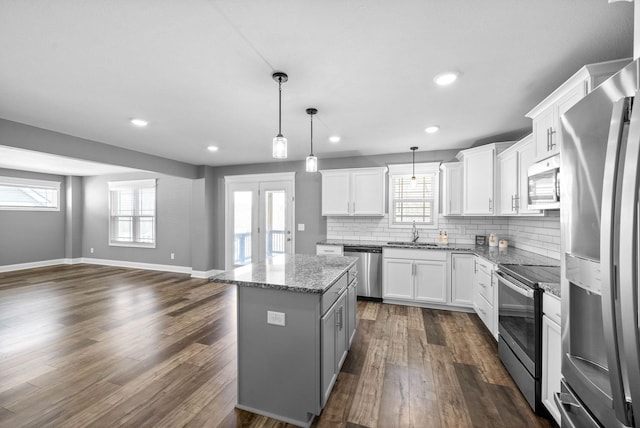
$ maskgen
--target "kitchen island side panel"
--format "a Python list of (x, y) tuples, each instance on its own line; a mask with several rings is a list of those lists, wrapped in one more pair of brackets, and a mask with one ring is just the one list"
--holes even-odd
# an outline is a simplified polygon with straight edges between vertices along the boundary
[[(285, 291), (239, 286), (238, 291), (238, 405), (243, 408), (255, 409), (304, 424), (311, 421), (312, 415), (320, 413), (320, 315), (319, 310), (320, 294)], [(267, 324), (267, 310), (285, 313), (285, 326)]]

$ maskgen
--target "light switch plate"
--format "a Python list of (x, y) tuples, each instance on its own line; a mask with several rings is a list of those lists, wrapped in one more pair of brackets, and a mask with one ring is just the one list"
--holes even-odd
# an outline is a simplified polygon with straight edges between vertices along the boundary
[(267, 323), (269, 324), (281, 326), (285, 326), (285, 321), (286, 315), (285, 313), (272, 311), (267, 311)]
[(305, 231), (305, 224), (298, 224), (298, 231)]

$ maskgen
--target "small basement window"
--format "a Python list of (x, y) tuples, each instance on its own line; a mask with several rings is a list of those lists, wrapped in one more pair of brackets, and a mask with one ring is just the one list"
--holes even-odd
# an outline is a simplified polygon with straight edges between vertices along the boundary
[(438, 220), (439, 163), (421, 163), (415, 165), (415, 171), (416, 183), (412, 186), (411, 179), (413, 172), (412, 164), (389, 165), (389, 227), (405, 227), (415, 225), (424, 228), (437, 228)]
[(109, 245), (116, 246), (125, 246), (155, 248), (156, 240), (156, 179), (109, 182)]
[(46, 211), (60, 211), (60, 182), (10, 177), (0, 177), (0, 210)]

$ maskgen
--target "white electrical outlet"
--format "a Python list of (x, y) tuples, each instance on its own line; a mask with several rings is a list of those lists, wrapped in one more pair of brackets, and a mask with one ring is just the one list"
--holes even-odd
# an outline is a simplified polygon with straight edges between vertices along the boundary
[(90, 253), (94, 253), (94, 248), (92, 248), (94, 247), (90, 248)]
[(305, 224), (298, 224), (298, 231), (305, 231)]
[(176, 254), (172, 253), (170, 255), (171, 260), (174, 260), (175, 259), (175, 255)]
[(285, 326), (285, 321), (286, 315), (285, 313), (272, 311), (267, 311), (267, 323), (269, 324), (281, 326)]

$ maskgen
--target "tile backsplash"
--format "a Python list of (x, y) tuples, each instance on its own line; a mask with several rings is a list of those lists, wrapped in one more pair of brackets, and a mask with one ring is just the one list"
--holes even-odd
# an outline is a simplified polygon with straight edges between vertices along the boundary
[[(560, 227), (558, 211), (549, 211), (545, 217), (451, 217), (439, 216), (439, 224), (437, 229), (419, 229), (421, 242), (437, 242), (439, 230), (447, 232), (450, 243), (465, 244), (475, 244), (475, 235), (483, 235), (487, 236), (493, 233), (500, 239), (505, 239), (509, 241), (509, 245), (518, 248), (556, 259), (560, 260)], [(327, 217), (327, 239), (340, 239), (358, 241), (405, 241), (411, 239), (412, 227), (400, 228), (389, 228), (388, 215), (382, 217)]]

